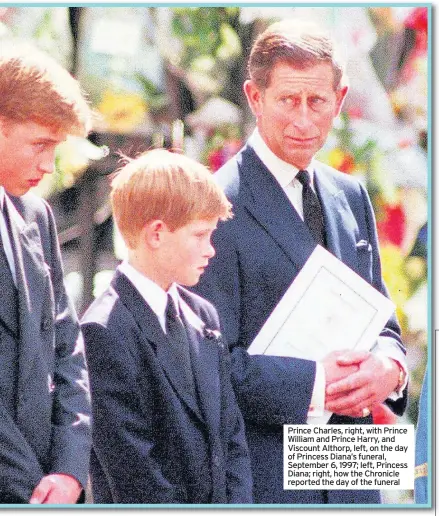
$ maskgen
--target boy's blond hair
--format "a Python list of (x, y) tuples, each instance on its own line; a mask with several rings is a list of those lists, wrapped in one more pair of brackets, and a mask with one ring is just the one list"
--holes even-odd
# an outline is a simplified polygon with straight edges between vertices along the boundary
[(67, 134), (86, 136), (91, 129), (92, 113), (83, 95), (79, 84), (64, 68), (48, 55), (27, 43), (16, 40), (2, 40), (0, 46), (0, 119), (7, 124), (31, 122), (63, 131)]
[(154, 149), (146, 152), (135, 159), (129, 160), (127, 164), (117, 171), (112, 183), (111, 199), (114, 217), (117, 225), (127, 246), (131, 249), (137, 247), (139, 235), (146, 224), (154, 220), (163, 220), (170, 230), (174, 231), (194, 220), (207, 220), (218, 217), (223, 221), (231, 217), (231, 205), (219, 185), (217, 185), (208, 169), (203, 165), (186, 156), (170, 152), (164, 149)]

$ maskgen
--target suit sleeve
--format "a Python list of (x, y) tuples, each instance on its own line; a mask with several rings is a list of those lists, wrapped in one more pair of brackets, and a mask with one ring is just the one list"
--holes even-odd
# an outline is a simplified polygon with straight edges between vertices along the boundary
[(70, 300), (67, 295), (64, 284), (60, 252), (54, 220), (50, 208), (48, 208), (49, 228), (51, 243), (51, 274), (54, 292), (55, 312), (55, 342), (54, 401), (52, 413), (52, 438), (50, 464), (50, 473), (65, 473), (74, 477), (85, 487), (87, 481), (91, 443), (91, 431), (90, 422), (91, 410), (83, 341), (75, 311)]
[[(372, 250), (372, 285), (386, 297), (390, 297), (387, 289), (382, 278), (381, 263), (379, 252), (379, 245), (374, 214), (372, 206), (368, 195), (361, 183), (360, 185), (367, 229)], [(403, 354), (407, 353), (401, 339), (401, 330), (394, 312), (380, 334), (380, 352), (385, 352), (385, 347), (396, 348)], [(395, 414), (399, 415), (403, 414), (407, 405), (407, 386), (402, 396), (396, 400), (387, 399), (386, 403), (392, 410)], [(391, 351), (388, 356), (395, 355)]]
[(0, 416), (1, 420), (0, 431), (0, 438), (1, 442), (0, 451), (0, 498), (3, 503), (28, 503), (34, 489), (44, 475), (44, 473), (34, 452), (11, 417), (8, 411), (0, 403)]
[(211, 261), (195, 290), (214, 304), (219, 313), (222, 330), (230, 346), (232, 363), (232, 380), (239, 406), (245, 419), (261, 425), (301, 424), (306, 422), (314, 384), (315, 372), (315, 362), (300, 359), (262, 355), (249, 355), (246, 349), (251, 342), (242, 342), (241, 329), (241, 318), (245, 316), (245, 306), (241, 294), (242, 288), (240, 266), (237, 249), (233, 237), (226, 228), (227, 222), (219, 226), (213, 238), (213, 244), (216, 250), (216, 255)]
[(153, 408), (147, 406), (155, 401), (146, 397), (140, 390), (139, 374), (146, 375), (147, 371), (141, 370), (142, 362), (131, 354), (124, 345), (124, 337), (94, 322), (82, 323), (90, 375), (94, 427), (93, 442), (93, 449), (104, 473), (114, 503), (174, 503), (176, 499), (175, 487), (163, 476), (160, 465), (154, 457), (154, 425), (148, 425), (148, 413), (152, 413)]
[(222, 360), (222, 370), (223, 390), (224, 394), (222, 407), (223, 415), (228, 422), (227, 459), (226, 479), (227, 483), (227, 502), (235, 504), (252, 503), (252, 476), (248, 446), (246, 441), (244, 423), (242, 415), (237, 403), (231, 383), (231, 360), (228, 350), (225, 346), (222, 351), (223, 355)]

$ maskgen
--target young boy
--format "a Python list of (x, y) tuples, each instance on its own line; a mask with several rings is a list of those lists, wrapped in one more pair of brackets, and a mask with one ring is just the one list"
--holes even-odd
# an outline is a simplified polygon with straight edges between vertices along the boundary
[(180, 504), (251, 503), (252, 480), (242, 418), (231, 387), (228, 352), (220, 334), (218, 316), (212, 305), (182, 287), (195, 285), (214, 254), (210, 239), (219, 219), (224, 220), (231, 216), (231, 206), (205, 167), (184, 156), (157, 148), (125, 164), (113, 180), (111, 198), (115, 220), (128, 249), (128, 259), (119, 266), (107, 291), (90, 306), (82, 321), (91, 386), (93, 419), (93, 446), (90, 472), (94, 503), (176, 503)]

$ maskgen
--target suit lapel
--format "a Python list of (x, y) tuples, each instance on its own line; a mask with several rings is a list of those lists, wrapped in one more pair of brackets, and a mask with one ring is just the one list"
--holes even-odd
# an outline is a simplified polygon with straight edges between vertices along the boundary
[(35, 336), (39, 335), (42, 318), (42, 312), (46, 303), (46, 297), (50, 283), (49, 270), (44, 260), (39, 230), (36, 222), (27, 225), (12, 203), (5, 195), (6, 209), (10, 220), (12, 245), (14, 256), (17, 284), (19, 307), (19, 393), (26, 383), (29, 376), (32, 372), (35, 360), (42, 358), (35, 350), (38, 340)]
[(175, 374), (175, 367), (169, 359), (167, 352), (169, 345), (168, 339), (162, 329), (156, 315), (137, 290), (124, 274), (117, 271), (111, 284), (118, 294), (121, 301), (127, 308), (133, 316), (141, 333), (152, 347), (159, 363), (167, 379), (180, 399), (196, 414), (199, 419), (203, 420), (202, 416), (195, 400), (180, 383), (179, 376)]
[(12, 275), (10, 271), (5, 252), (2, 248), (0, 251), (0, 266), (2, 269), (0, 279), (0, 290), (2, 290), (2, 301), (0, 304), (0, 327), (3, 326), (13, 335), (17, 338), (18, 336), (18, 297), (17, 290), (14, 283)]
[(271, 236), (291, 261), (301, 268), (309, 257), (316, 245), (305, 225), (278, 182), (261, 161), (251, 147), (247, 146), (243, 151), (238, 161), (242, 179), (246, 187), (240, 190), (241, 201), (248, 211)]
[(328, 175), (321, 169), (317, 168), (315, 171), (315, 183), (321, 202), (324, 215), (327, 244), (328, 250), (352, 269), (357, 271), (358, 265), (356, 246), (359, 231), (358, 226), (343, 191), (335, 186)]
[[(191, 349), (191, 358), (201, 409), (207, 425), (215, 432), (219, 426), (220, 418), (220, 385), (219, 362), (219, 353), (217, 340), (208, 339), (205, 335), (204, 324), (193, 312), (187, 304), (187, 308), (191, 311), (192, 318), (186, 316), (189, 312), (185, 311), (183, 315), (188, 333)], [(181, 300), (182, 305), (186, 302)]]
[[(280, 185), (258, 157), (251, 147), (247, 145), (238, 160), (238, 164), (245, 187), (240, 190), (241, 201), (247, 210), (272, 237), (288, 257), (300, 269), (309, 257), (316, 245), (309, 232)], [(323, 209), (328, 250), (354, 270), (358, 268), (356, 245), (358, 234), (358, 227), (343, 191), (337, 187), (323, 169), (317, 166), (315, 170), (315, 184)]]

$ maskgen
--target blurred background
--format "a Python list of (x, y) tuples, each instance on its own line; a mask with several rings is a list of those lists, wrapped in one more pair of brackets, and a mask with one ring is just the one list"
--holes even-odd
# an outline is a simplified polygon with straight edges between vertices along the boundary
[[(350, 88), (343, 112), (318, 158), (343, 172), (359, 177), (366, 185), (373, 201), (378, 227), (384, 277), (397, 310), (407, 348), (410, 372), (410, 407), (405, 417), (396, 419), (384, 407), (373, 414), (376, 423), (416, 423), (418, 400), (427, 357), (429, 292), (427, 282), (428, 150), (428, 7), (422, 7), (101, 7), (17, 7), (0, 7), (0, 39), (15, 36), (30, 40), (54, 56), (79, 79), (96, 112), (95, 128), (88, 139), (71, 138), (59, 147), (55, 173), (45, 178), (37, 189), (53, 206), (58, 226), (65, 267), (66, 284), (80, 314), (109, 283), (113, 270), (124, 256), (124, 248), (112, 220), (108, 197), (111, 173), (119, 166), (121, 153), (132, 157), (152, 147), (178, 148), (209, 166), (213, 173), (237, 152), (255, 126), (242, 91), (249, 51), (254, 38), (273, 21), (295, 17), (315, 19), (335, 33), (346, 61)], [(386, 503), (413, 503), (413, 493), (408, 491), (384, 491)]]

